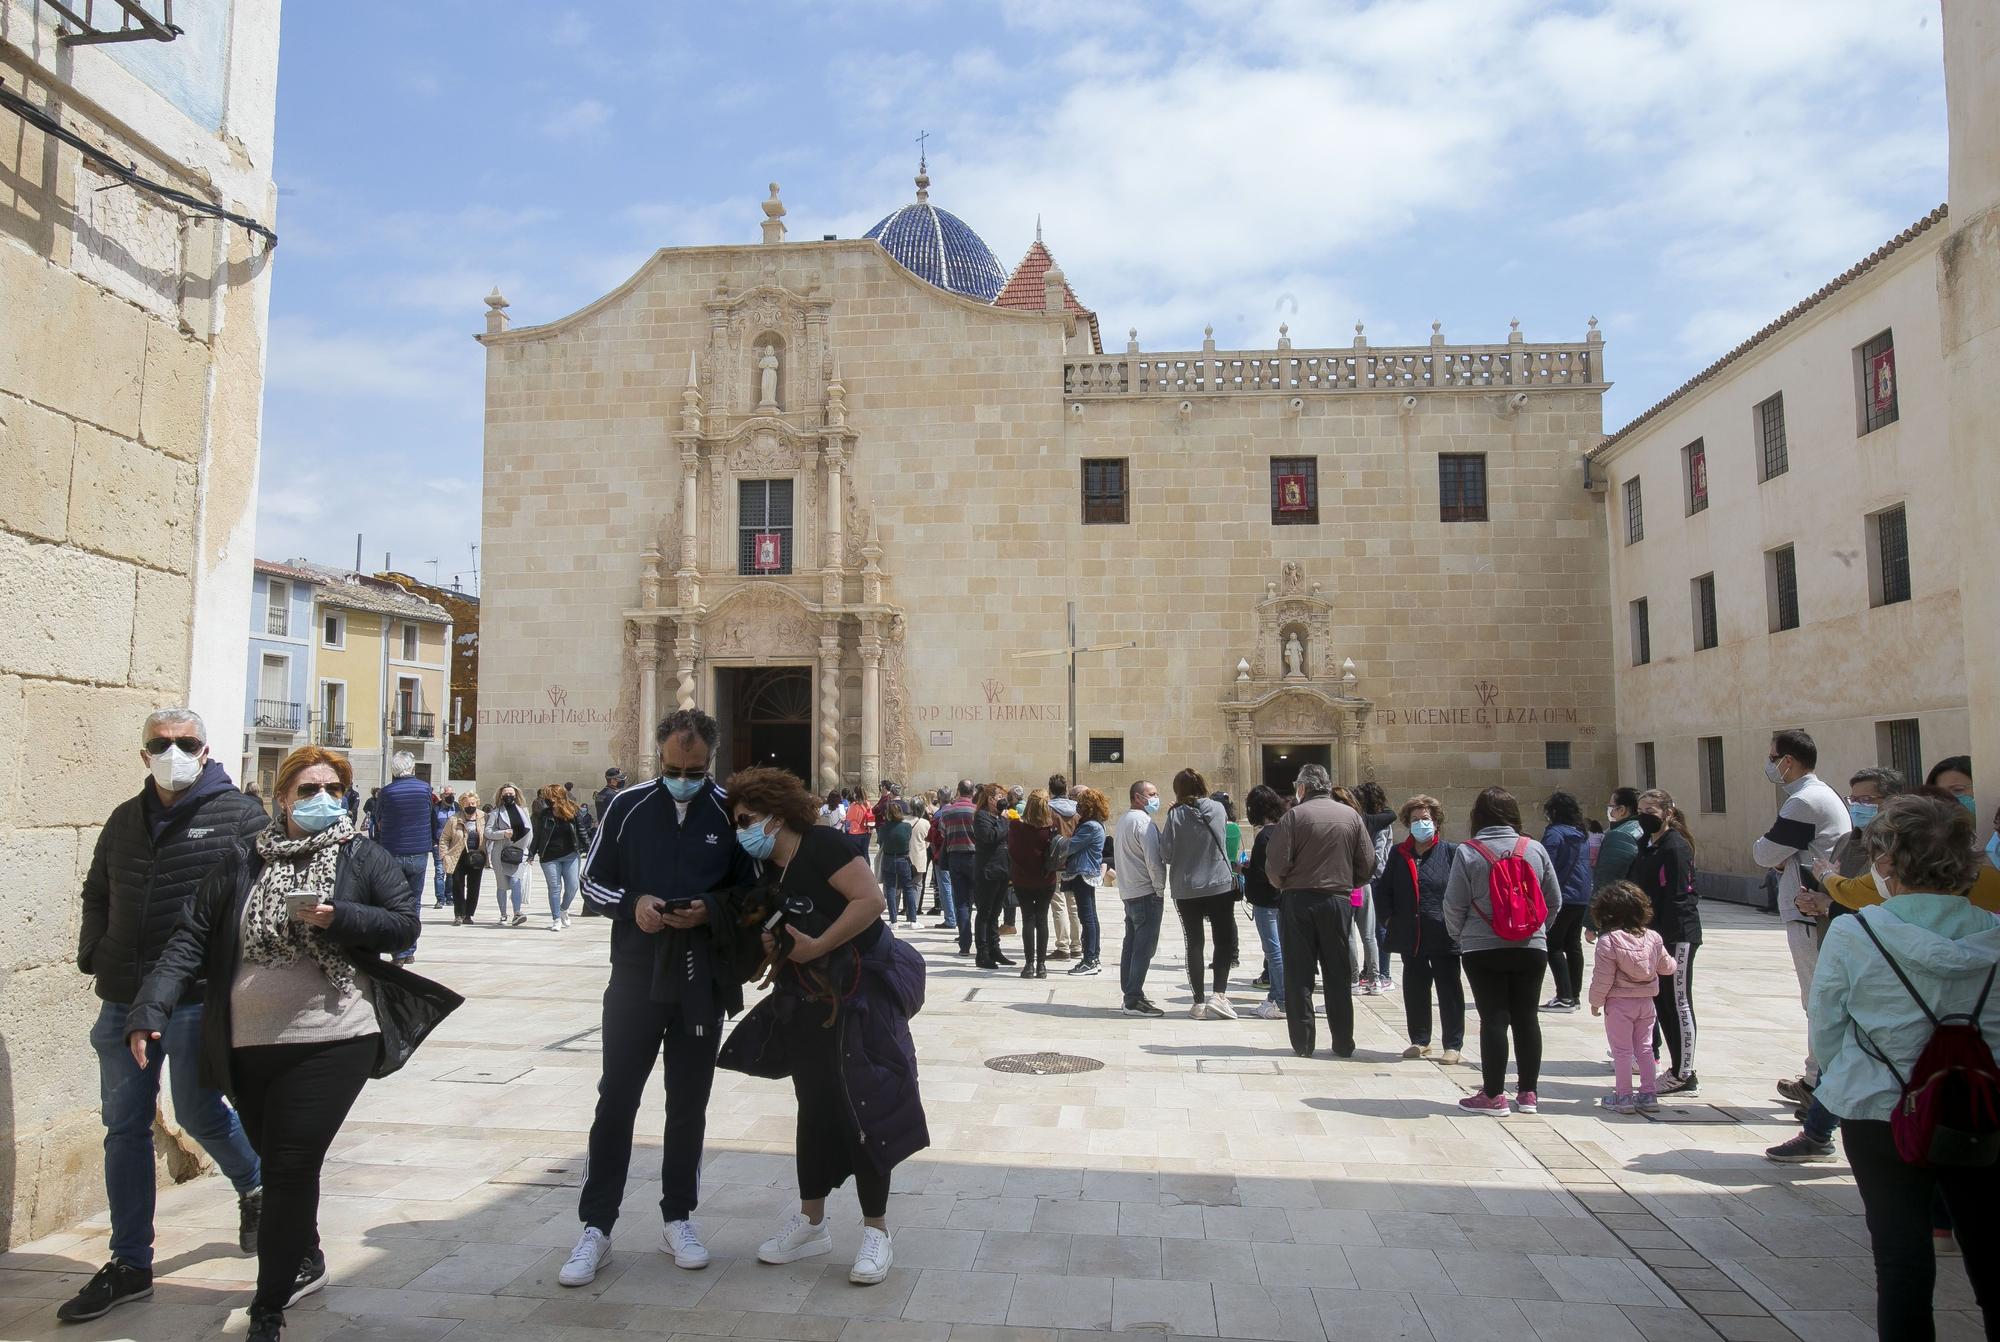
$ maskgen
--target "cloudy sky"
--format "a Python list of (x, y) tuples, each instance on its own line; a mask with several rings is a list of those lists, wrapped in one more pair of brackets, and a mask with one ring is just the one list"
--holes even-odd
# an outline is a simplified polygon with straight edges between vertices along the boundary
[(285, 7), (278, 117), (278, 211), (258, 554), (351, 563), (358, 531), (371, 568), (388, 552), (401, 570), (470, 582), (479, 525), (483, 295), (498, 284), (518, 325), (560, 317), (624, 281), (655, 247), (755, 241), (766, 182), (781, 181), (793, 237), (856, 236), (911, 195), (918, 133), (928, 131), (934, 202), (966, 219), (1011, 269), (1042, 218), (1046, 240), (1115, 347), (1132, 326), (1147, 350), (1194, 349), (1210, 323), (1222, 348), (1269, 348), (1284, 320), (1298, 346), (1345, 344), (1359, 319), (1375, 344), (1421, 342), (1435, 319), (1455, 341), (1499, 341), (1515, 316), (1530, 339), (1579, 339), (1594, 314), (1610, 340), (1606, 427), (1615, 427), (1944, 199), (1946, 142), (1936, 0), (1194, 0), (767, 0), (755, 5), (637, 3), (554, 6), (520, 0), (297, 0)]

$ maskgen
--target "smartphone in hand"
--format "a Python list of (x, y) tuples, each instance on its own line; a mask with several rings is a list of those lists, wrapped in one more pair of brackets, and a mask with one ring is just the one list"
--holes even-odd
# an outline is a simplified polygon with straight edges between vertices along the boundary
[(286, 903), (290, 917), (296, 921), (303, 921), (303, 914), (319, 906), (319, 895), (310, 893), (286, 895)]

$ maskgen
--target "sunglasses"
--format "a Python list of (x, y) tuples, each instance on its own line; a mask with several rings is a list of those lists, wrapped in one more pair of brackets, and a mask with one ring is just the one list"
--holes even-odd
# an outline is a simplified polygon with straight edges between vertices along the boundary
[(736, 815), (734, 819), (735, 828), (739, 831), (746, 830), (761, 825), (767, 818), (745, 813)]
[(301, 783), (296, 786), (296, 796), (301, 799), (316, 796), (323, 791), (329, 796), (338, 799), (345, 795), (346, 789), (341, 783)]
[(684, 769), (662, 768), (660, 776), (667, 779), (682, 780), (697, 780), (707, 776), (708, 768), (704, 766), (700, 768)]
[(190, 755), (199, 754), (205, 747), (205, 741), (192, 737), (173, 738), (155, 737), (144, 743), (148, 753), (155, 756), (163, 755), (171, 748), (177, 747), (184, 753)]

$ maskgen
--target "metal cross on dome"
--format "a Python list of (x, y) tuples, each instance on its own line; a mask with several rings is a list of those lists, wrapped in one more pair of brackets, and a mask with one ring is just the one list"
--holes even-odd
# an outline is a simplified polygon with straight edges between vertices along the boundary
[(1067, 777), (1074, 782), (1077, 778), (1077, 656), (1084, 654), (1119, 650), (1137, 647), (1135, 640), (1079, 646), (1077, 640), (1077, 618), (1076, 603), (1070, 600), (1067, 604), (1067, 641), (1065, 647), (1013, 654), (1016, 660), (1062, 656), (1067, 660), (1069, 735), (1069, 759)]

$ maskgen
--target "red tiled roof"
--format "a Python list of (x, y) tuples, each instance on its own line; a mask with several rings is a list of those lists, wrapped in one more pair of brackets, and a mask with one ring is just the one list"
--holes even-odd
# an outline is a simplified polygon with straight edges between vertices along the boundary
[[(1040, 311), (1045, 309), (1044, 277), (1056, 264), (1055, 259), (1038, 237), (994, 300), (994, 305), (1019, 310)], [(1065, 310), (1089, 323), (1094, 352), (1102, 353), (1102, 343), (1096, 314), (1082, 305), (1065, 278), (1063, 287)]]
[(1941, 204), (1934, 210), (1810, 296), (1800, 302), (1689, 380), (1670, 394), (1609, 436), (1587, 455), (1595, 457), (1659, 415), (1676, 402), (1715, 377), (1752, 350), (1826, 301), (1834, 294), (1866, 274), (1918, 236), (1945, 219), (1948, 213), (1947, 205)]

